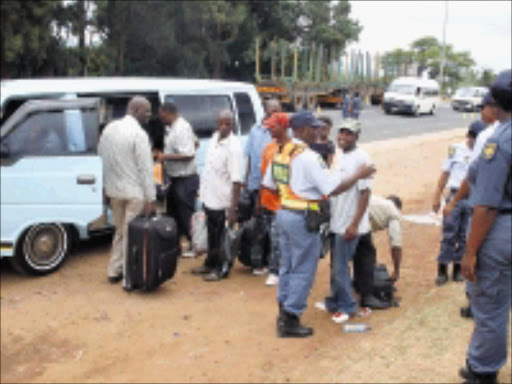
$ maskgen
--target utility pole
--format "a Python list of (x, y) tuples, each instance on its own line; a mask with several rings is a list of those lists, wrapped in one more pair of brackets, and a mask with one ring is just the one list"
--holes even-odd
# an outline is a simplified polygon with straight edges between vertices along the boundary
[(445, 12), (443, 24), (443, 32), (442, 49), (442, 53), (440, 67), (440, 82), (441, 92), (445, 91), (444, 90), (444, 74), (445, 56), (446, 34), (446, 27), (448, 16), (448, 0), (445, 0)]

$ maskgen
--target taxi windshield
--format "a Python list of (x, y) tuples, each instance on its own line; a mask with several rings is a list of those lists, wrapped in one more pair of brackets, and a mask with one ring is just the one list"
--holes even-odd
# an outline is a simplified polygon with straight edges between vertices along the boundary
[(393, 92), (401, 94), (414, 94), (416, 90), (416, 86), (412, 85), (398, 84), (391, 84), (388, 90), (389, 92)]

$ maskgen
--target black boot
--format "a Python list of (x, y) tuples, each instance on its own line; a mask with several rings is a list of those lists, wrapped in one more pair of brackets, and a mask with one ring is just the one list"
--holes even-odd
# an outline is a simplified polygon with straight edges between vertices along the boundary
[(443, 264), (439, 263), (438, 266), (438, 275), (435, 281), (436, 285), (440, 286), (445, 284), (447, 282), (448, 278), (447, 272), (447, 268), (446, 264)]
[(497, 384), (497, 372), (484, 374), (480, 374), (473, 371), (466, 360), (466, 367), (464, 367), (459, 370), (459, 375), (465, 380), (464, 384)]
[(292, 337), (302, 338), (311, 336), (313, 333), (313, 329), (309, 327), (303, 327), (298, 316), (294, 314), (289, 313), (283, 310), (282, 315), (283, 320), (281, 324), (278, 324), (278, 336), (283, 338)]
[(362, 298), (361, 302), (361, 306), (364, 307), (368, 307), (372, 309), (386, 309), (390, 307), (390, 304), (379, 299), (373, 295), (367, 295)]
[(452, 277), (453, 281), (458, 282), (462, 282), (464, 279), (461, 273), (461, 267), (460, 263), (454, 263), (453, 266), (453, 273)]
[(279, 333), (279, 329), (283, 326), (284, 322), (284, 317), (283, 312), (282, 303), (278, 303), (279, 307), (279, 312), (276, 321), (277, 332)]

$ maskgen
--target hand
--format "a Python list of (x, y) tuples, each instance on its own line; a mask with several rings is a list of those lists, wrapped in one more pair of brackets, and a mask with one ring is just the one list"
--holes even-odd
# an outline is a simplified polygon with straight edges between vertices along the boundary
[(160, 156), (162, 153), (160, 150), (156, 149), (154, 149), (153, 152), (153, 157), (154, 161), (161, 161)]
[(432, 205), (432, 209), (434, 213), (437, 213), (439, 211), (440, 207), (440, 199), (436, 197), (435, 197)]
[(155, 203), (151, 201), (146, 203), (143, 209), (143, 212), (142, 212), (145, 216), (149, 216), (152, 214), (156, 213), (156, 209), (154, 204)]
[(444, 206), (443, 212), (443, 216), (446, 217), (450, 216), (451, 213), (454, 208), (452, 201), (449, 202), (449, 203)]
[(357, 237), (358, 231), (358, 227), (353, 224), (351, 224), (346, 230), (343, 236), (343, 238), (345, 241), (349, 241), (354, 239)]
[(397, 271), (393, 271), (393, 272), (390, 277), (390, 280), (393, 282), (395, 282), (399, 280), (399, 273)]
[(375, 165), (371, 164), (370, 165), (366, 164), (362, 164), (357, 170), (357, 174), (359, 179), (363, 179), (367, 178), (377, 171), (376, 170)]
[(477, 259), (476, 254), (470, 254), (466, 253), (462, 260), (461, 267), (461, 273), (468, 281), (475, 282), (476, 280), (476, 261)]
[(237, 218), (236, 211), (235, 209), (231, 208), (228, 215), (228, 225), (231, 229), (233, 227), (236, 222)]

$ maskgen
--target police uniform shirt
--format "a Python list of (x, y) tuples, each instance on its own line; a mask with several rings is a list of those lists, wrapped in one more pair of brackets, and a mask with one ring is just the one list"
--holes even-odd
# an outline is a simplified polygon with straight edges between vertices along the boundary
[(448, 158), (447, 158), (442, 166), (442, 171), (449, 174), (449, 178), (447, 184), (449, 189), (458, 189), (466, 176), (472, 153), (472, 149), (468, 148), (465, 143), (459, 143), (450, 145)]
[[(341, 182), (341, 174), (331, 174), (328, 170), (327, 166), (319, 154), (308, 148), (291, 160), (290, 187), (294, 194), (306, 200), (321, 200), (324, 195), (329, 195)], [(265, 188), (276, 190), (277, 188), (276, 184), (273, 179), (270, 165), (267, 169), (262, 183)], [(300, 140), (294, 138), (292, 142), (306, 144)]]
[(511, 174), (512, 158), (512, 151), (511, 120), (509, 119), (497, 126), (495, 132), (487, 141), (477, 162), (475, 171), (469, 174), (470, 181), (474, 186), (471, 193), (471, 206), (482, 205), (497, 209), (512, 209), (512, 178)]
[(479, 133), (474, 144), (472, 154), (470, 159), (470, 163), (471, 163), (479, 157), (485, 144), (489, 138), (495, 132), (496, 128), (499, 124), (499, 121), (496, 121), (496, 122), (488, 126), (486, 129)]

